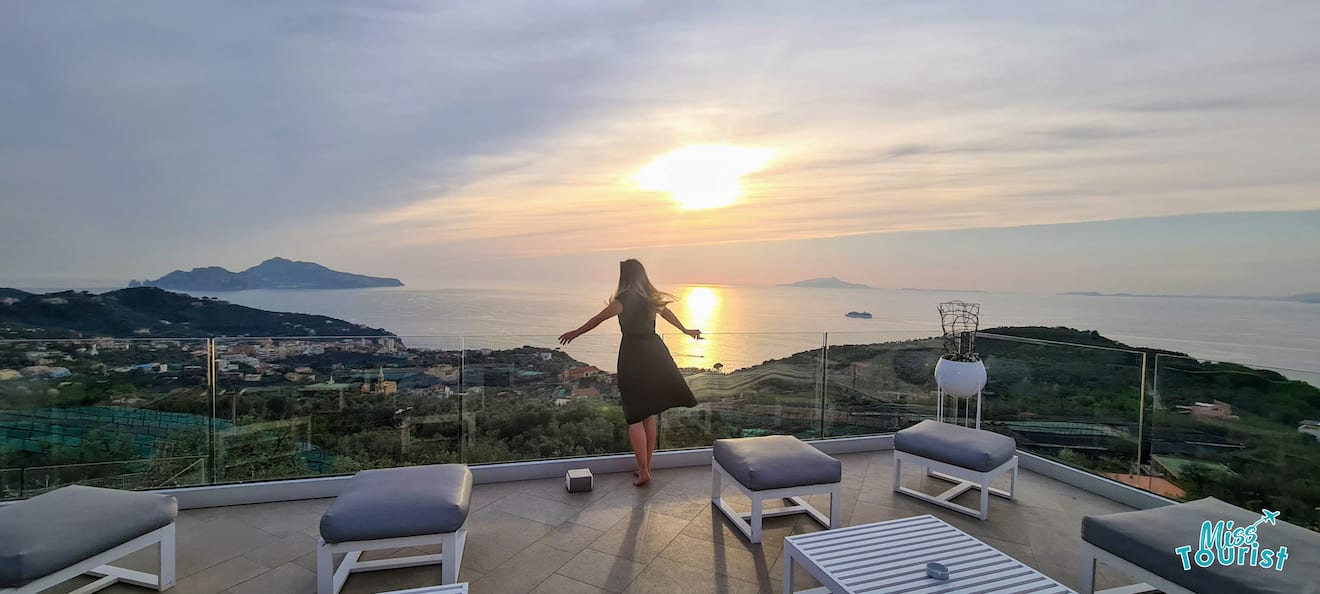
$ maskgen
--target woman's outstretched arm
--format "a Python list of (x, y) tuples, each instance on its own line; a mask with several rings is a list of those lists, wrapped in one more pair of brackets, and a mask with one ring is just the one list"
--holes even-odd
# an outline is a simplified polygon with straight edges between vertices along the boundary
[(577, 337), (590, 331), (606, 320), (622, 312), (622, 306), (616, 299), (577, 329), (562, 334), (558, 339), (561, 344), (566, 345)]
[(667, 306), (660, 311), (660, 316), (683, 333), (697, 339), (702, 339), (700, 329), (687, 329), (673, 312)]

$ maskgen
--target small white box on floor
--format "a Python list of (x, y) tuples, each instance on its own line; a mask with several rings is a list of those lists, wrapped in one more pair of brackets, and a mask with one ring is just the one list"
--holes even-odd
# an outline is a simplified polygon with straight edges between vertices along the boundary
[(567, 471), (565, 479), (566, 489), (570, 492), (574, 493), (591, 491), (593, 487), (593, 475), (589, 469), (571, 469)]

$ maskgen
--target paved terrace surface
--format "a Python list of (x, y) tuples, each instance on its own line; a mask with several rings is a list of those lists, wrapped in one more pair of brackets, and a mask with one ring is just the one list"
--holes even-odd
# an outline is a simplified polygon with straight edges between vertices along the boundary
[[(785, 537), (821, 529), (803, 515), (766, 519), (762, 545), (750, 545), (709, 505), (710, 467), (659, 469), (651, 485), (633, 488), (631, 473), (598, 475), (592, 493), (567, 494), (562, 478), (476, 485), (472, 499), (468, 541), (459, 577), (477, 593), (624, 593), (782, 592), (782, 542)], [(855, 525), (930, 513), (1075, 589), (1080, 565), (1080, 522), (1084, 515), (1128, 511), (1126, 506), (1028, 471), (1020, 472), (1017, 503), (993, 497), (989, 521), (981, 521), (892, 492), (892, 450), (836, 456), (843, 462), (843, 523)], [(320, 515), (333, 500), (313, 500), (182, 511), (178, 521), (178, 582), (172, 592), (183, 594), (309, 594), (315, 591), (315, 545)], [(439, 566), (353, 574), (343, 592), (359, 594), (439, 584)], [(922, 484), (922, 491), (938, 494), (948, 484), (919, 475), (905, 471), (905, 484)], [(1099, 587), (1124, 586), (1132, 581), (1102, 566)], [(419, 554), (415, 549), (366, 553), (363, 559)], [(154, 570), (149, 555), (137, 555), (125, 566)], [(725, 490), (734, 506), (746, 511), (750, 504), (730, 487)], [(819, 585), (803, 571), (796, 571), (799, 589)], [(120, 594), (150, 591), (120, 584), (105, 591)], [(47, 592), (64, 593), (91, 580), (81, 579)], [(811, 503), (827, 510), (828, 496), (814, 496)], [(975, 507), (974, 491), (956, 500)]]

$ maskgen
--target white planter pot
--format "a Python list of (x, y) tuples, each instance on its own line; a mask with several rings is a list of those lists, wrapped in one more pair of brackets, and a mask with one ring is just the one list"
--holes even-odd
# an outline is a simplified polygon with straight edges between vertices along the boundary
[(968, 362), (953, 361), (942, 358), (937, 362), (935, 373), (937, 384), (944, 393), (955, 397), (968, 398), (976, 396), (984, 387), (987, 382), (987, 371), (982, 361)]

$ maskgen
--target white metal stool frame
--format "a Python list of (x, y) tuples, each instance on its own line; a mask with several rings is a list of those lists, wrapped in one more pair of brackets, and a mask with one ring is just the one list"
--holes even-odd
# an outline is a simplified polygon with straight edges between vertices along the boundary
[[(837, 528), (841, 525), (840, 516), (841, 482), (815, 484), (764, 490), (751, 490), (727, 472), (718, 462), (712, 460), (712, 502), (752, 544), (761, 542), (763, 518), (777, 517), (801, 513), (805, 513), (827, 529)], [(741, 514), (732, 509), (722, 498), (722, 478), (726, 478), (751, 500), (751, 513)], [(801, 496), (823, 493), (830, 494), (830, 518), (804, 501)], [(790, 504), (784, 507), (765, 510), (763, 506), (765, 500), (783, 499)]]
[[(1016, 455), (998, 467), (986, 472), (980, 472), (938, 461), (900, 450), (894, 450), (894, 471), (893, 490), (928, 502), (984, 520), (988, 518), (989, 498), (991, 494), (1014, 501), (1018, 469), (1018, 459)], [(902, 465), (905, 461), (925, 468), (928, 476), (956, 484), (952, 487), (937, 495), (932, 496), (901, 485), (901, 475)], [(951, 501), (971, 489), (980, 490), (980, 509), (976, 510)], [(1008, 491), (989, 487), (989, 483), (999, 477), (1011, 471), (1011, 483)]]
[[(70, 566), (16, 588), (0, 588), (0, 594), (35, 594), (84, 574), (102, 576), (98, 580), (70, 592), (70, 594), (89, 594), (99, 591), (119, 582), (165, 591), (174, 586), (176, 578), (176, 529), (174, 522)], [(159, 543), (159, 574), (151, 574), (110, 565), (109, 563)]]
[[(1078, 590), (1083, 594), (1137, 594), (1158, 591), (1168, 594), (1197, 594), (1190, 590), (1174, 583), (1091, 543), (1083, 540), (1081, 558), (1082, 564)], [(1145, 583), (1109, 589), (1097, 592), (1095, 588), (1095, 576), (1097, 561), (1120, 571), (1133, 579), (1141, 580)]]
[[(994, 495), (1015, 501), (1015, 490), (1018, 471), (1018, 459), (1016, 455), (1000, 466), (987, 472), (979, 472), (894, 449), (894, 491), (907, 495), (984, 520), (988, 519), (989, 495)], [(901, 465), (905, 461), (924, 467), (928, 476), (953, 483), (954, 486), (938, 495), (932, 496), (901, 485)], [(976, 510), (951, 501), (971, 489), (978, 489), (980, 493), (980, 509)], [(991, 488), (989, 483), (1010, 470), (1012, 474), (1009, 491)], [(945, 423), (945, 392), (941, 389), (938, 394), (936, 421)], [(980, 430), (982, 417), (981, 411), (982, 393), (979, 389), (976, 396), (977, 409), (974, 429)], [(956, 421), (959, 397), (955, 397), (955, 419)], [(970, 418), (970, 402), (967, 402), (967, 414)]]
[[(322, 537), (317, 540), (317, 594), (339, 594), (351, 573), (441, 564), (442, 568), (441, 585), (456, 584), (467, 534), (467, 521), (455, 532), (381, 539), (328, 543)], [(374, 550), (436, 545), (442, 545), (442, 552), (438, 554), (424, 555), (368, 561), (358, 561), (362, 552)], [(336, 568), (332, 558), (335, 553), (345, 553), (345, 557)]]
[(378, 594), (468, 594), (469, 590), (467, 582), (462, 583), (418, 588), (384, 592)]

